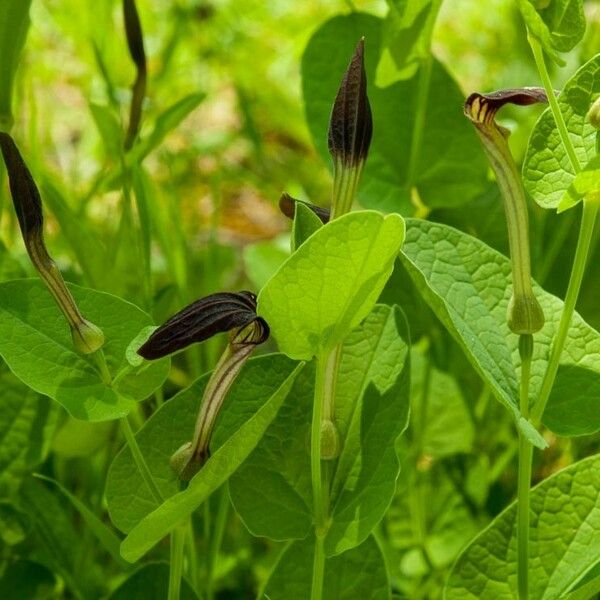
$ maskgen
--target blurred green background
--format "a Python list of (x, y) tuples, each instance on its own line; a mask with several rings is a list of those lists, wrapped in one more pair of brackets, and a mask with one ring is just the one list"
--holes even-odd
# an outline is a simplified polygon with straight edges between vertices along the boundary
[[(126, 123), (134, 71), (124, 38), (120, 2), (109, 0), (33, 0), (30, 31), (16, 81), (14, 134), (44, 194), (47, 242), (67, 280), (115, 293), (147, 309), (159, 323), (189, 301), (218, 290), (258, 289), (288, 253), (289, 224), (276, 207), (281, 191), (326, 207), (331, 193), (330, 165), (317, 154), (305, 118), (301, 79), (301, 55), (314, 32), (331, 17), (356, 11), (386, 16), (386, 1), (138, 0), (150, 71), (141, 137), (149, 137), (157, 117), (187, 94), (203, 94), (202, 102), (146, 157), (142, 186), (157, 218), (152, 226), (151, 285), (145, 285), (134, 233), (122, 223), (117, 124)], [(461, 548), (513, 499), (516, 486), (516, 440), (510, 418), (483, 385), (451, 338), (412, 292), (403, 273), (396, 271), (383, 299), (400, 303), (408, 314), (415, 343), (410, 432), (402, 441), (403, 468), (396, 498), (379, 531), (397, 598), (440, 598), (444, 578)], [(113, 424), (76, 423), (40, 397), (36, 406), (45, 424), (43, 445), (0, 488), (8, 499), (16, 487), (62, 515), (46, 526), (75, 546), (85, 598), (105, 597), (124, 580), (124, 571), (99, 550), (65, 498), (25, 477), (34, 468), (51, 475), (104, 516), (103, 484), (108, 466), (121, 442)], [(513, 0), (444, 0), (433, 34), (432, 50), (465, 93), (540, 84), (518, 11)], [(39, 585), (30, 597), (73, 597), (69, 584), (53, 582), (50, 571), (62, 574), (47, 557), (46, 540), (33, 525), (40, 515), (21, 513), (7, 500), (0, 508), (3, 567), (0, 597), (13, 598), (17, 564)], [(231, 510), (215, 578), (218, 598), (252, 598), (278, 555), (278, 545), (251, 537)], [(531, 221), (534, 275), (549, 291), (563, 296), (574, 247), (578, 210), (557, 217), (531, 205)], [(484, 191), (463, 206), (418, 206), (410, 213), (456, 226), (506, 253), (506, 234), (498, 191), (490, 173)], [(3, 170), (0, 174), (0, 279), (35, 275), (23, 249)], [(560, 441), (549, 435), (550, 449), (535, 460), (535, 481), (580, 457), (598, 451), (598, 436)], [(551, 75), (557, 88), (600, 48), (600, 2), (586, 2), (588, 25), (584, 40)], [(215, 363), (221, 339), (177, 357), (166, 390), (167, 398)], [(578, 309), (592, 326), (600, 327), (598, 233)], [(523, 158), (530, 130), (541, 108), (504, 110), (501, 119), (512, 131), (511, 146), (518, 161)], [(141, 423), (153, 407), (149, 404), (138, 417)], [(411, 122), (415, 115), (409, 112), (396, 115)], [(5, 365), (1, 377), (10, 380)], [(203, 515), (196, 515), (201, 532)]]

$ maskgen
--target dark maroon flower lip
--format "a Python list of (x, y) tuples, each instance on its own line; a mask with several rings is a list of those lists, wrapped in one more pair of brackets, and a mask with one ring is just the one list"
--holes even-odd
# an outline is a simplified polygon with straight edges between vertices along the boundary
[(511, 104), (523, 106), (539, 103), (547, 103), (548, 99), (545, 90), (539, 87), (525, 87), (521, 88), (509, 88), (500, 90), (485, 94), (476, 92), (469, 95), (465, 102), (464, 109), (465, 115), (473, 121), (479, 123), (489, 123), (493, 121), (497, 112), (506, 104)]
[(338, 91), (331, 113), (328, 135), (328, 147), (334, 161), (340, 161), (346, 167), (356, 166), (365, 161), (371, 141), (373, 128), (372, 114), (367, 94), (367, 79), (364, 64), (364, 37), (358, 43)]
[(308, 202), (301, 201), (292, 197), (288, 194), (284, 192), (281, 196), (279, 203), (280, 211), (287, 217), (292, 220), (295, 218), (296, 204), (302, 204), (308, 208), (317, 215), (323, 224), (329, 223), (330, 217), (330, 209), (323, 208)]
[(257, 326), (250, 331), (243, 332), (234, 339), (232, 343), (257, 345), (267, 341), (270, 332), (267, 322), (256, 314), (256, 295), (248, 291), (222, 292), (209, 295), (187, 306), (160, 326), (138, 350), (138, 354), (149, 360), (157, 359), (181, 350), (194, 343), (202, 342), (219, 333), (242, 329), (254, 321)]

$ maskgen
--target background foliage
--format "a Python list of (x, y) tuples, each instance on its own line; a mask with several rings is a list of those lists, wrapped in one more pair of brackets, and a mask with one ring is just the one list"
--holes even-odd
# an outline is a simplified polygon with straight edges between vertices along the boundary
[[(331, 194), (330, 167), (325, 145), (328, 114), (341, 74), (358, 37), (364, 34), (375, 135), (359, 198), (363, 206), (451, 225), (507, 255), (507, 238), (499, 193), (470, 124), (462, 116), (462, 100), (468, 92), (539, 84), (517, 4), (512, 0), (446, 0), (430, 23), (432, 59), (423, 40), (403, 54), (400, 65), (391, 54), (395, 2), (374, 1), (138, 0), (150, 70), (139, 153), (145, 161), (133, 169), (131, 187), (144, 208), (137, 215), (121, 211), (121, 148), (134, 72), (124, 39), (120, 1), (33, 0), (29, 35), (16, 80), (14, 133), (42, 190), (46, 211), (46, 239), (67, 281), (115, 294), (141, 307), (158, 323), (201, 295), (226, 289), (260, 289), (289, 253), (289, 225), (276, 208), (281, 191), (326, 206)], [(380, 526), (353, 551), (370, 557), (383, 552), (395, 598), (441, 599), (443, 585), (461, 549), (515, 498), (517, 442), (512, 418), (492, 396), (493, 381), (481, 379), (464, 349), (446, 332), (447, 323), (419, 300), (415, 269), (424, 265), (417, 242), (409, 236), (402, 263), (398, 263), (380, 301), (401, 304), (411, 327), (411, 421), (397, 448), (402, 466), (395, 494)], [(107, 499), (116, 496), (116, 525), (120, 503), (138, 502), (142, 516), (153, 499), (138, 497), (129, 470), (131, 459), (123, 449), (109, 472), (109, 466), (123, 444), (117, 425), (96, 413), (91, 422), (79, 421), (61, 385), (61, 371), (50, 382), (7, 361), (0, 364), (0, 543), (2, 562), (0, 597), (132, 598), (130, 590), (147, 584), (143, 569), (166, 589), (168, 571), (163, 563), (150, 562), (135, 572), (118, 557), (118, 541), (94, 521), (94, 514), (108, 524)], [(302, 597), (291, 573), (312, 566), (301, 540), (285, 544), (251, 536), (246, 529), (266, 536), (272, 523), (241, 521), (224, 491), (214, 495), (194, 517), (198, 531), (210, 531), (209, 512), (224, 524), (222, 546), (212, 570), (217, 598), (249, 598), (262, 589), (277, 559), (280, 567), (264, 591), (272, 597)], [(549, 292), (563, 298), (576, 240), (578, 211), (559, 216), (530, 202), (533, 277)], [(214, 365), (225, 340), (219, 338), (176, 357), (162, 394), (138, 405), (131, 418), (140, 426), (165, 399), (176, 397), (156, 414), (180, 421), (194, 412), (183, 389)], [(38, 283), (8, 284), (8, 280), (35, 276), (22, 245), (3, 170), (0, 175), (0, 306), (17, 312)], [(546, 431), (547, 451), (535, 454), (534, 483), (600, 449), (598, 434), (561, 439)], [(587, 28), (583, 40), (552, 73), (557, 89), (600, 48), (600, 3), (585, 2)], [(265, 441), (235, 475), (229, 488), (234, 508), (250, 502), (259, 470), (270, 468), (274, 450)], [(590, 326), (600, 328), (600, 250), (597, 231), (577, 310)], [(146, 316), (125, 302), (114, 306), (106, 299), (97, 321), (108, 330), (123, 318), (130, 323), (113, 354), (125, 364), (127, 342), (149, 323)], [(542, 108), (504, 109), (501, 122), (511, 129), (510, 147), (518, 161), (524, 160), (529, 133)], [(23, 353), (37, 351), (49, 318), (43, 313), (37, 332), (16, 333), (0, 329), (0, 345), (21, 343)], [(296, 481), (299, 497), (295, 521), (272, 512), (294, 531), (306, 532), (306, 482)], [(164, 448), (152, 438), (161, 422), (156, 419), (144, 443), (167, 456), (180, 444), (170, 439)], [(144, 375), (147, 397), (167, 374), (165, 364)], [(372, 579), (354, 582), (381, 598), (381, 572), (372, 572)], [(423, 97), (418, 66), (430, 59), (430, 80)], [(168, 544), (159, 544), (148, 561), (168, 559)], [(501, 269), (507, 268), (495, 252), (474, 248)], [(292, 369), (283, 364), (271, 394)], [(78, 356), (59, 355), (69, 369), (75, 368)], [(90, 517), (68, 497), (70, 493), (94, 513)], [(306, 417), (283, 404), (304, 428)], [(198, 556), (211, 554), (200, 536)], [(186, 582), (181, 597), (195, 597)], [(547, 299), (548, 320), (557, 306)], [(581, 482), (592, 460), (582, 463)], [(434, 224), (420, 225), (433, 237)], [(549, 519), (540, 507), (535, 518)], [(35, 390), (25, 388), (12, 371)], [(387, 432), (392, 444), (399, 432)], [(32, 477), (34, 470), (51, 481)], [(175, 482), (165, 482), (170, 496)]]

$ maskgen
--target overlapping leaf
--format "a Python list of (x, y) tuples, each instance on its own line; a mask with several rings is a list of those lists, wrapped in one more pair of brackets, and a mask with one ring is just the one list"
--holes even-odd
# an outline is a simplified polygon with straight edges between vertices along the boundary
[(557, 52), (569, 52), (581, 40), (584, 34), (586, 25), (583, 7), (583, 0), (522, 0), (518, 0), (517, 3), (530, 34), (537, 38), (548, 55), (559, 64), (564, 64)]
[(121, 545), (121, 554), (128, 561), (135, 562), (178, 525), (183, 520), (187, 518), (217, 489), (222, 486), (248, 456), (257, 444), (272, 421), (290, 390), (296, 377), (304, 366), (302, 362), (294, 368), (278, 388), (272, 388), (269, 396), (259, 397), (264, 403), (225, 440), (206, 462), (198, 473), (191, 479), (187, 488), (166, 500), (157, 508), (141, 520), (129, 533)]
[(384, 87), (400, 80), (409, 78), (415, 74), (421, 64), (429, 57), (432, 34), (438, 12), (443, 0), (388, 0), (389, 10), (383, 29), (382, 52), (380, 61), (377, 68), (377, 85)]
[(19, 486), (23, 477), (44, 460), (49, 450), (50, 442), (56, 426), (57, 410), (50, 400), (36, 393), (11, 376), (6, 375), (0, 379), (2, 390), (0, 397), (0, 460), (0, 495), (5, 496), (15, 492)]
[[(564, 598), (573, 585), (594, 566), (600, 553), (600, 497), (597, 491), (600, 487), (600, 457), (596, 455), (578, 462), (546, 479), (531, 492), (531, 516), (529, 573), (530, 577), (530, 596), (532, 600), (558, 600)], [(445, 600), (513, 600), (516, 596), (516, 540), (515, 535), (517, 507), (515, 502), (502, 513), (467, 547), (454, 566), (445, 589)]]
[(30, 22), (29, 15), (31, 0), (4, 0), (0, 5), (0, 55), (2, 59), (0, 66), (0, 130), (6, 130), (10, 128), (13, 119), (11, 110), (13, 83), (20, 55), (24, 45)]
[[(547, 109), (539, 118), (531, 134), (523, 167), (523, 175), (525, 188), (536, 202), (544, 208), (565, 209), (576, 203), (581, 197), (575, 188), (571, 187), (575, 179), (575, 173), (561, 139), (551, 111)], [(565, 85), (558, 98), (558, 103), (565, 120), (570, 139), (580, 165), (584, 167), (596, 156), (596, 130), (585, 118), (593, 102), (600, 93), (600, 55), (597, 55), (580, 68)]]
[[(207, 373), (170, 400), (157, 411), (152, 416), (136, 434), (136, 439), (158, 488), (166, 500), (180, 491), (180, 483), (169, 463), (171, 455), (182, 445), (192, 438), (196, 419), (203, 392), (209, 378)], [(282, 385), (293, 370), (295, 363), (281, 355), (272, 355), (250, 360), (243, 369), (229, 392), (215, 426), (211, 447), (213, 453), (250, 418), (277, 389)], [(109, 513), (114, 524), (127, 533), (143, 518), (159, 506), (156, 502), (138, 470), (129, 448), (125, 446), (115, 458), (108, 473), (106, 491)]]
[[(406, 325), (399, 309), (378, 305), (358, 329), (352, 332), (344, 343), (336, 392), (336, 409), (335, 418), (343, 443), (342, 453), (333, 469), (330, 505), (331, 524), (325, 543), (328, 555), (337, 554), (362, 543), (382, 517), (393, 496), (400, 466), (395, 451), (395, 442), (406, 426), (408, 415), (409, 373)], [(278, 416), (259, 445), (230, 481), (230, 494), (236, 510), (246, 525), (254, 534), (280, 540), (305, 538), (312, 525), (312, 500), (309, 445), (314, 369), (307, 369), (297, 380)]]
[[(387, 570), (381, 550), (373, 537), (369, 538), (359, 546), (332, 558), (326, 560), (323, 587), (323, 598), (330, 600), (354, 600), (360, 597), (371, 600), (388, 600), (390, 596)], [(282, 554), (264, 589), (262, 596), (271, 600), (285, 600), (311, 597), (311, 585), (313, 565), (314, 541), (312, 537), (308, 539), (291, 543)]]
[(64, 406), (72, 416), (83, 420), (98, 421), (119, 418), (127, 414), (135, 401), (146, 399), (167, 377), (169, 366), (168, 359), (145, 364), (136, 368), (128, 365), (125, 354), (129, 343), (141, 329), (152, 324), (149, 316), (135, 306), (112, 295), (73, 285), (69, 287), (83, 314), (101, 327), (106, 337), (106, 342), (103, 348), (112, 378), (120, 375), (111, 386), (104, 384), (92, 358), (80, 355), (74, 349), (68, 327), (54, 300), (41, 281), (34, 279), (10, 281), (0, 284), (0, 354), (17, 377), (34, 390), (50, 397)]
[[(544, 447), (544, 441), (521, 416), (518, 407), (518, 374), (520, 367), (518, 348), (518, 337), (510, 332), (506, 318), (507, 305), (511, 294), (510, 264), (508, 259), (474, 238), (447, 226), (411, 219), (408, 223), (407, 237), (401, 258), (403, 263), (421, 294), (463, 349), (469, 361), (491, 388), (494, 394), (512, 413), (518, 424), (535, 445)], [(600, 336), (575, 313), (561, 360), (561, 365), (582, 367), (588, 382), (597, 380), (600, 376)], [(534, 336), (534, 352), (531, 377), (530, 398), (532, 402), (537, 399), (552, 340), (557, 329), (563, 302), (534, 285), (535, 292), (544, 310), (546, 321), (544, 328)], [(567, 403), (574, 408), (580, 402), (590, 402), (581, 386), (572, 385)], [(579, 422), (578, 412), (563, 410), (562, 414), (572, 428), (589, 427), (589, 422)], [(600, 427), (600, 418), (595, 423), (595, 431)]]
[(259, 294), (257, 311), (268, 323), (280, 349), (291, 358), (309, 359), (316, 355), (331, 351), (371, 310), (390, 275), (404, 236), (404, 222), (399, 215), (382, 216), (374, 211), (361, 211), (345, 215), (323, 226), (303, 244), (281, 267)]

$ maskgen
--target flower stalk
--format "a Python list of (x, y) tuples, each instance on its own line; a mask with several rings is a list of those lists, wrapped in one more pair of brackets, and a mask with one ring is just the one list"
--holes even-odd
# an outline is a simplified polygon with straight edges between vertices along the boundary
[[(470, 94), (465, 103), (465, 114), (475, 126), (489, 161), (495, 173), (502, 195), (507, 223), (513, 280), (513, 291), (508, 307), (508, 323), (510, 330), (519, 335), (519, 352), (521, 360), (520, 411), (523, 418), (529, 419), (530, 412), (529, 391), (531, 364), (533, 353), (533, 334), (541, 329), (545, 321), (543, 311), (533, 291), (531, 277), (528, 215), (525, 194), (520, 176), (508, 145), (508, 131), (495, 122), (495, 114), (506, 103), (526, 105), (547, 101), (546, 93), (540, 88), (505, 89), (491, 94)], [(519, 430), (517, 510), (517, 586), (520, 600), (526, 600), (529, 596), (529, 568), (530, 488), (533, 447), (523, 431)]]
[(488, 159), (495, 173), (502, 195), (507, 225), (513, 281), (513, 291), (508, 307), (508, 323), (510, 330), (519, 335), (528, 335), (539, 331), (543, 326), (545, 321), (543, 311), (532, 289), (530, 259), (529, 222), (525, 194), (519, 172), (510, 151), (508, 144), (509, 131), (495, 122), (495, 114), (506, 103), (525, 105), (546, 101), (546, 95), (540, 87), (504, 90), (490, 94), (472, 93), (465, 102), (464, 112), (474, 125)]
[(11, 136), (7, 133), (0, 131), (0, 149), (7, 169), (11, 194), (25, 246), (32, 263), (56, 301), (70, 328), (74, 347), (82, 354), (92, 354), (104, 345), (104, 335), (101, 329), (83, 317), (72, 295), (68, 289), (57, 266), (46, 249), (43, 232), (43, 214), (40, 194), (31, 174)]
[(182, 481), (188, 481), (199, 471), (210, 455), (210, 442), (216, 421), (228, 392), (243, 366), (257, 345), (264, 343), (269, 337), (269, 328), (265, 321), (256, 315), (256, 296), (249, 291), (234, 293), (219, 293), (208, 296), (183, 309), (155, 331), (137, 352), (146, 359), (156, 359), (183, 349), (193, 343), (203, 341), (218, 333), (229, 331), (229, 343), (213, 371), (204, 391), (192, 439), (180, 447), (171, 457), (171, 465)]

